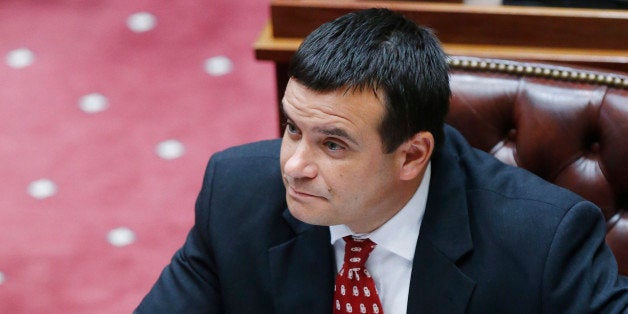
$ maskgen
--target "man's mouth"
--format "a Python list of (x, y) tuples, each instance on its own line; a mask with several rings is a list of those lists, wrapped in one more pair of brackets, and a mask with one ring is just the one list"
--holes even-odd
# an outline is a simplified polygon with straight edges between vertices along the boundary
[(324, 198), (324, 197), (306, 192), (304, 191), (298, 190), (289, 185), (288, 188), (288, 193), (292, 196), (297, 197), (301, 197), (301, 198), (305, 197), (309, 197)]

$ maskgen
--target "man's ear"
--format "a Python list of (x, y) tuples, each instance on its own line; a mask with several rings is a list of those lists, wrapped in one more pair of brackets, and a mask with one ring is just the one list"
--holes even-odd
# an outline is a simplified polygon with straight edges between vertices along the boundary
[(425, 131), (417, 133), (405, 142), (399, 147), (400, 151), (399, 151), (401, 159), (400, 179), (405, 180), (412, 180), (420, 176), (421, 178), (428, 164), (433, 151), (435, 142), (433, 136), (430, 132)]

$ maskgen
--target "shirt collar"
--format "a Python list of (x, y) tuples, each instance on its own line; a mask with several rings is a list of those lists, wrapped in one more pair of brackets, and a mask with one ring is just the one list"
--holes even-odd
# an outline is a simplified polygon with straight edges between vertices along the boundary
[(330, 226), (331, 243), (333, 244), (337, 241), (345, 236), (350, 235), (357, 237), (369, 238), (380, 247), (402, 257), (412, 263), (415, 251), (421, 224), (425, 211), (431, 174), (431, 161), (427, 167), (423, 178), (416, 192), (404, 207), (394, 216), (383, 225), (369, 234), (354, 234), (348, 226), (344, 225), (338, 225)]

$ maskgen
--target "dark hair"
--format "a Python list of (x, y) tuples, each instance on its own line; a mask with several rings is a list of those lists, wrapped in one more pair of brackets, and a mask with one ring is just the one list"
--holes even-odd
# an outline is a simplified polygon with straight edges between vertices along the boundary
[(419, 131), (430, 131), (434, 136), (436, 149), (440, 146), (444, 136), (443, 131), (444, 118), (448, 110), (450, 93), (447, 61), (438, 40), (431, 31), (418, 25), (395, 12), (385, 9), (369, 9), (347, 14), (333, 21), (324, 24), (307, 36), (292, 58), (289, 70), (290, 77), (311, 89), (324, 92), (345, 88), (354, 90), (381, 89), (385, 94), (386, 111), (378, 130), (386, 153), (390, 153)]

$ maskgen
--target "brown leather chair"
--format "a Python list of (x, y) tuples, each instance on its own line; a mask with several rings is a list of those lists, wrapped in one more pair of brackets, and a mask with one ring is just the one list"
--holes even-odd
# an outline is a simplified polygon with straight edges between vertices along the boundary
[(452, 95), (450, 112), (447, 117), (447, 122), (457, 128), (473, 146), (491, 153), (504, 162), (524, 168), (551, 182), (575, 192), (598, 205), (602, 210), (607, 222), (607, 242), (616, 256), (620, 273), (628, 275), (628, 172), (628, 76), (624, 74), (554, 65), (467, 57), (450, 57)]

